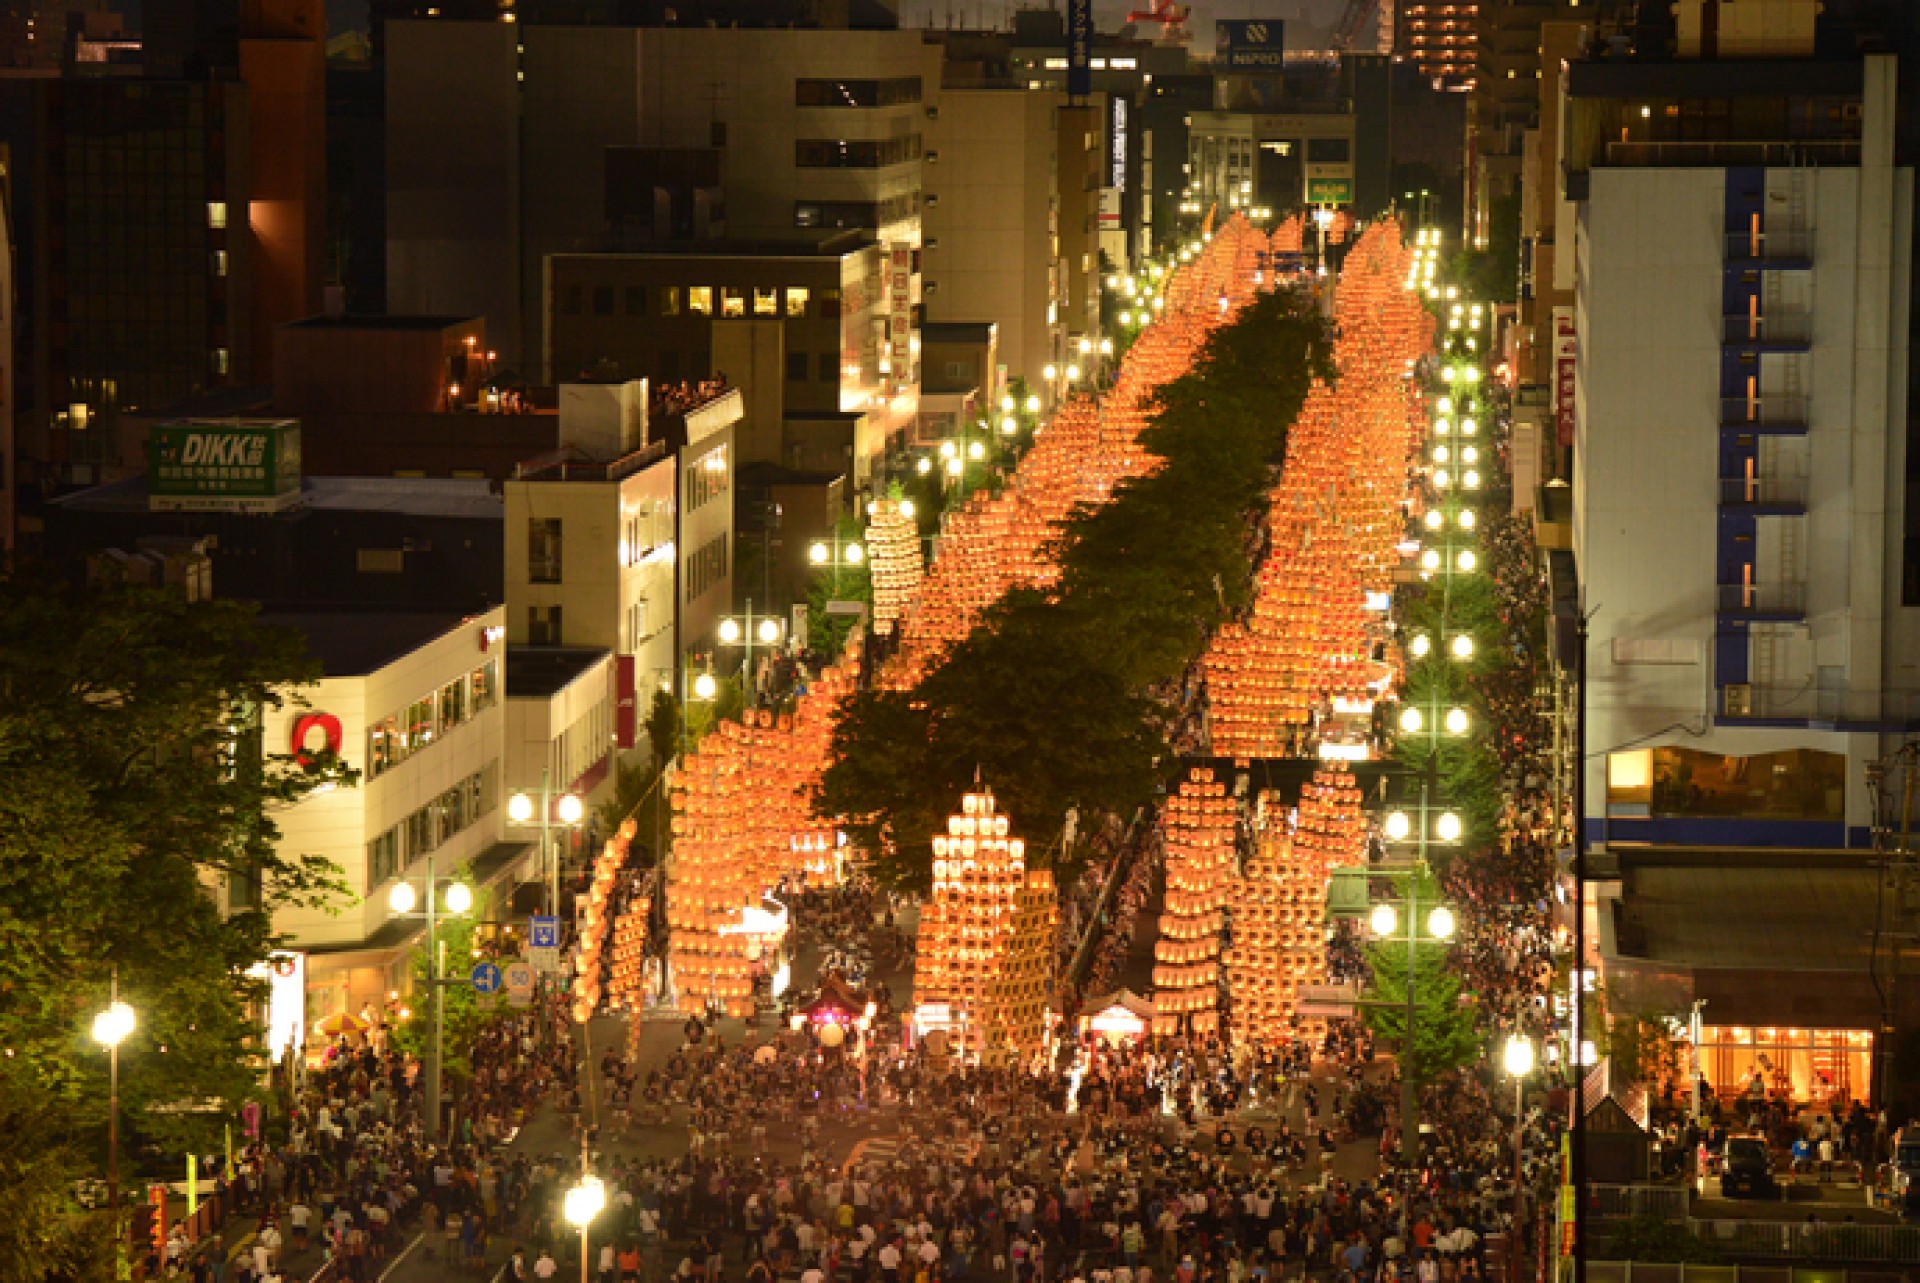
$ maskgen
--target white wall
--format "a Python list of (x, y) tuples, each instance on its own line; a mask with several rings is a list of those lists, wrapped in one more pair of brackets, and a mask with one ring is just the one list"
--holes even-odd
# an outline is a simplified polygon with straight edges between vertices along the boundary
[[(275, 929), (290, 934), (294, 947), (362, 940), (388, 919), (384, 895), (370, 895), (367, 843), (459, 782), (482, 770), (492, 771), (491, 810), (435, 851), (437, 870), (449, 870), (503, 839), (499, 777), (506, 744), (504, 700), (505, 650), (498, 643), (483, 653), (479, 641), (484, 628), (501, 626), (505, 613), (498, 607), (462, 622), (417, 650), (364, 677), (327, 678), (307, 695), (312, 711), (329, 713), (342, 720), (342, 758), (363, 775), (358, 785), (314, 796), (274, 816), (282, 832), (281, 851), (290, 856), (321, 855), (339, 865), (349, 890), (361, 899), (333, 916), (318, 910), (286, 910), (275, 917)], [(497, 660), (501, 695), (492, 705), (375, 779), (367, 780), (367, 722), (401, 712), (414, 701), (491, 660)], [(267, 716), (263, 733), (270, 752), (286, 751), (293, 723), (305, 710), (289, 707)]]

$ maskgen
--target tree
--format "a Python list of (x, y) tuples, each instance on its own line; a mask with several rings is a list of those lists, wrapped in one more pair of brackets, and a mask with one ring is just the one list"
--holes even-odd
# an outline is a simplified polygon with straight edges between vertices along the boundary
[[(1424, 939), (1413, 949), (1412, 982), (1415, 1011), (1412, 1056), (1405, 1056), (1409, 978), (1408, 946), (1404, 935), (1374, 942), (1366, 951), (1373, 980), (1363, 1009), (1368, 1027), (1401, 1055), (1401, 1070), (1417, 1087), (1429, 1084), (1478, 1056), (1482, 1041), (1474, 1006), (1461, 1003), (1463, 987), (1458, 972), (1450, 966), (1445, 944)], [(1401, 927), (1417, 926), (1424, 937), (1426, 913), (1441, 902), (1437, 880), (1422, 874), (1417, 897), (1421, 921)]]
[[(492, 896), (476, 889), (470, 913), (437, 916), (434, 931), (412, 949), (410, 961), (414, 999), (406, 1018), (393, 1030), (395, 1044), (411, 1055), (425, 1057), (434, 1046), (432, 959), (438, 942), (445, 942), (446, 977), (457, 978), (466, 975), (476, 956), (474, 938), (478, 923), (486, 919)], [(443, 987), (443, 1092), (471, 1076), (470, 1052), (485, 1024), (508, 1010), (504, 994), (482, 995), (469, 984), (453, 984)], [(462, 866), (451, 874), (451, 881), (470, 883), (470, 868)]]
[(637, 841), (657, 857), (663, 853), (667, 844), (666, 801), (660, 782), (666, 767), (677, 753), (679, 738), (679, 705), (670, 692), (656, 691), (644, 725), (650, 749), (650, 759), (636, 766), (617, 765), (613, 793), (598, 811), (601, 833), (612, 835), (629, 816), (636, 821)]
[(53, 1278), (102, 1279), (114, 1277), (112, 1222), (107, 1214), (74, 1215), (66, 1194), (74, 1179), (97, 1170), (70, 1140), (68, 1114), (60, 1101), (41, 1092), (26, 1071), (13, 1061), (0, 1061), (0, 1283), (42, 1283)]
[[(67, 1123), (103, 1140), (106, 1087), (103, 1058), (84, 1033), (117, 970), (122, 997), (138, 1011), (139, 1027), (121, 1050), (123, 1120), (131, 1143), (142, 1137), (172, 1150), (213, 1143), (225, 1114), (258, 1092), (265, 1059), (251, 1010), (265, 998), (266, 983), (247, 974), (276, 947), (271, 915), (286, 906), (332, 907), (343, 892), (337, 869), (319, 857), (281, 851), (273, 815), (322, 787), (352, 786), (357, 776), (329, 753), (297, 758), (262, 743), (261, 713), (298, 700), (298, 689), (321, 675), (297, 633), (262, 626), (250, 605), (192, 601), (160, 589), (67, 586), (25, 573), (0, 583), (0, 815), (0, 1044)], [(151, 1109), (210, 1101), (216, 1112)]]
[[(856, 616), (831, 614), (827, 609), (828, 603), (835, 600), (865, 603), (870, 611), (873, 598), (869, 564), (863, 556), (858, 565), (828, 565), (814, 567), (807, 583), (808, 620), (808, 645), (812, 649), (834, 655), (839, 654), (849, 633), (857, 621)], [(831, 543), (838, 545), (835, 552), (851, 543), (860, 543), (864, 550), (864, 528), (851, 517), (843, 515), (836, 523)]]
[(1289, 430), (1314, 380), (1333, 377), (1326, 327), (1305, 293), (1278, 291), (1262, 296), (1209, 337), (1189, 373), (1160, 387), (1140, 444), (1160, 465), (1119, 485), (1105, 504), (1084, 507), (1065, 521), (1049, 551), (1061, 569), (1052, 592), (1016, 588), (982, 614), (972, 632), (909, 692), (859, 691), (844, 701), (815, 810), (843, 821), (881, 880), (902, 888), (925, 888), (931, 867), (930, 839), (958, 795), (979, 781), (993, 788), (1035, 852), (1046, 850), (1067, 812), (1125, 814), (1149, 800), (1171, 762), (1160, 727), (1167, 710), (1148, 692), (1186, 672), (1221, 622), (1250, 599), (1252, 571), (1245, 531), (1262, 510)]
[(1717, 1264), (1722, 1258), (1714, 1247), (1695, 1236), (1684, 1222), (1667, 1221), (1652, 1215), (1641, 1215), (1623, 1223), (1614, 1230), (1608, 1241), (1604, 1259), (1663, 1264)]

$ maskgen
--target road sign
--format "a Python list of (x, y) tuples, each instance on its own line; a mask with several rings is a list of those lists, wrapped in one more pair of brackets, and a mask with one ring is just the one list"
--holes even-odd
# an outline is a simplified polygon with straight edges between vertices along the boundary
[(516, 1006), (524, 1006), (530, 1002), (535, 981), (535, 970), (531, 963), (522, 961), (509, 964), (503, 969), (504, 985), (509, 1001)]
[(528, 950), (528, 961), (537, 974), (557, 974), (560, 970), (560, 950), (556, 947), (535, 947)]
[(1300, 985), (1296, 991), (1295, 1014), (1304, 1017), (1338, 1018), (1349, 1017), (1355, 1013), (1355, 1003), (1359, 996), (1358, 985), (1329, 985)]
[(502, 988), (503, 980), (501, 967), (488, 961), (474, 965), (470, 975), (472, 985), (477, 992), (487, 995), (497, 993)]
[(537, 916), (530, 917), (529, 943), (532, 948), (557, 948), (559, 944), (559, 920), (557, 916)]

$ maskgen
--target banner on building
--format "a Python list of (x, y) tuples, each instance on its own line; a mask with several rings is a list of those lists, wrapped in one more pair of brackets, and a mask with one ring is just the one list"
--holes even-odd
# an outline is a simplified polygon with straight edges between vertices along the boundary
[(635, 655), (620, 655), (615, 657), (616, 701), (616, 715), (615, 730), (617, 746), (622, 749), (634, 748), (637, 742), (638, 720)]
[(1070, 97), (1086, 97), (1092, 93), (1091, 68), (1095, 28), (1092, 0), (1068, 0), (1067, 17), (1068, 57), (1066, 89)]
[(1284, 68), (1284, 21), (1270, 19), (1216, 20), (1216, 63), (1227, 72), (1279, 74)]
[(911, 346), (913, 249), (909, 243), (901, 242), (891, 245), (888, 256), (889, 270), (889, 316), (890, 368), (896, 384), (909, 381), (912, 357)]
[(1575, 401), (1577, 357), (1577, 341), (1573, 308), (1556, 306), (1553, 310), (1553, 404), (1558, 442), (1563, 448), (1574, 445), (1576, 421)]
[(297, 503), (301, 490), (300, 425), (294, 420), (181, 420), (154, 426), (148, 436), (148, 503), (152, 510), (274, 512)]

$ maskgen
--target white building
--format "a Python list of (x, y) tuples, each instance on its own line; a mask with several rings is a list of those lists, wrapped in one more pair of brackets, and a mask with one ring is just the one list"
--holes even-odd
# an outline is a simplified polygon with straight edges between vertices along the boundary
[(510, 888), (515, 877), (529, 872), (533, 846), (506, 831), (502, 805), (502, 771), (506, 752), (504, 608), (470, 616), (382, 613), (365, 611), (268, 613), (262, 621), (300, 630), (326, 675), (305, 697), (307, 708), (289, 706), (267, 715), (261, 730), (269, 753), (331, 750), (361, 774), (356, 786), (323, 790), (273, 817), (281, 830), (281, 850), (291, 856), (323, 856), (338, 866), (352, 899), (340, 911), (282, 910), (274, 927), (290, 937), (289, 950), (305, 956), (307, 1026), (337, 1011), (356, 1011), (407, 985), (407, 952), (425, 928), (421, 919), (397, 919), (389, 910), (389, 888), (396, 878), (425, 879), (430, 859), (437, 878), (465, 868), (476, 886)]
[(1577, 435), (1574, 453), (1574, 539), (1584, 608), (1590, 617), (1586, 834), (1597, 845), (1826, 849), (1867, 845), (1871, 813), (1865, 770), (1920, 720), (1920, 575), (1907, 527), (1907, 353), (1913, 170), (1894, 161), (1896, 59), (1814, 60), (1811, 16), (1779, 39), (1716, 60), (1684, 47), (1679, 61), (1576, 61), (1568, 76), (1567, 187), (1577, 209)]

